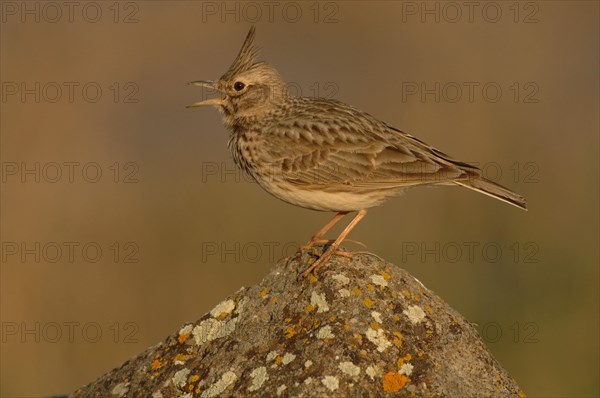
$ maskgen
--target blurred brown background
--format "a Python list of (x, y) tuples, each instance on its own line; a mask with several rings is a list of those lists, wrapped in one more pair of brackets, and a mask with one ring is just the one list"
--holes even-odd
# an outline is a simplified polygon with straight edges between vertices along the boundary
[(1, 2), (1, 155), (2, 159), (1, 250), (1, 396), (32, 397), (71, 392), (197, 318), (236, 289), (256, 283), (281, 256), (290, 254), (331, 216), (279, 202), (236, 171), (226, 148), (227, 135), (216, 110), (184, 108), (208, 94), (185, 84), (190, 80), (219, 78), (234, 58), (251, 24), (255, 24), (263, 59), (275, 65), (292, 88), (306, 96), (330, 96), (357, 106), (464, 161), (479, 163), (490, 177), (529, 198), (528, 213), (461, 188), (419, 188), (372, 211), (350, 237), (366, 244), (368, 249), (405, 268), (477, 325), (492, 352), (530, 397), (598, 397), (598, 266), (599, 8), (597, 2), (482, 2), (472, 8), (460, 2), (255, 2), (81, 2), (71, 8), (58, 2)]

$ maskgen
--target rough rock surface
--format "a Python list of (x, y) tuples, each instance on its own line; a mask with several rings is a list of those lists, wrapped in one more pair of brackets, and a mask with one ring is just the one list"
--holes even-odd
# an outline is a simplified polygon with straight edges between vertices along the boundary
[(74, 393), (72, 397), (294, 397), (524, 397), (516, 383), (491, 355), (473, 326), (462, 316), (408, 273), (370, 253), (358, 253), (351, 259), (334, 256), (316, 277), (298, 280), (298, 274), (315, 259), (308, 252), (299, 258), (280, 261), (258, 285), (241, 289), (220, 303), (196, 322), (186, 324), (164, 341), (144, 352)]

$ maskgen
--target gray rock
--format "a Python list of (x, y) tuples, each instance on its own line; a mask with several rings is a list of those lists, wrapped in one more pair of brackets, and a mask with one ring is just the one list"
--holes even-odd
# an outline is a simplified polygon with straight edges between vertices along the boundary
[(75, 392), (72, 397), (387, 397), (524, 397), (516, 383), (491, 355), (475, 329), (467, 320), (407, 272), (369, 253), (357, 253), (352, 259), (334, 256), (316, 277), (298, 281), (298, 275), (315, 258), (306, 252), (301, 258), (282, 260), (258, 285), (241, 289), (220, 303), (196, 322), (187, 324), (160, 343)]

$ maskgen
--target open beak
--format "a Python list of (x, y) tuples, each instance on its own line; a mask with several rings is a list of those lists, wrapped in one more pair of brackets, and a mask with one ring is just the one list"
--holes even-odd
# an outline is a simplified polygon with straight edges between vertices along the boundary
[[(222, 104), (224, 98), (213, 98), (194, 103), (190, 105), (186, 106), (186, 108), (200, 107), (205, 106), (218, 106)], [(214, 87), (214, 81), (206, 80), (201, 80), (197, 81), (194, 81), (187, 84), (207, 88), (214, 91), (220, 91)]]

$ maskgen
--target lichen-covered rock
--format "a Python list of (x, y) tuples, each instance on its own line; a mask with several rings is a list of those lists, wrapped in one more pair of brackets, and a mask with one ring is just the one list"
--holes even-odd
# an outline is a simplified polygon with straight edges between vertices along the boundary
[(524, 397), (515, 382), (490, 354), (473, 326), (457, 312), (405, 271), (369, 253), (355, 254), (352, 259), (336, 256), (314, 277), (298, 280), (298, 276), (314, 259), (309, 252), (301, 257), (280, 262), (257, 286), (241, 289), (194, 323), (187, 324), (164, 341), (75, 392), (72, 397), (278, 397)]

